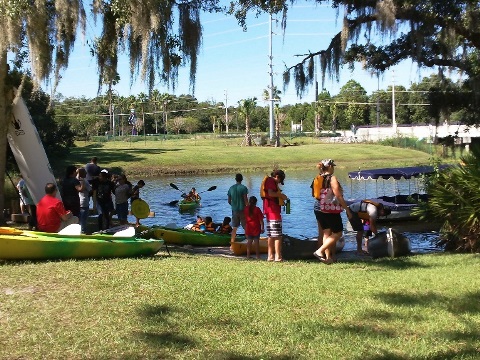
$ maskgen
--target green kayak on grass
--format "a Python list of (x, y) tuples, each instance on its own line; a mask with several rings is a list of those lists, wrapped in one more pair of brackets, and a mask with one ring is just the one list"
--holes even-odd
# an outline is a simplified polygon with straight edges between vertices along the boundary
[(67, 259), (104, 258), (131, 257), (155, 255), (160, 249), (165, 242), (160, 239), (141, 239), (134, 236), (120, 236), (100, 234), (92, 235), (66, 235), (28, 231), (6, 228), (0, 228), (0, 259), (13, 260), (44, 260)]

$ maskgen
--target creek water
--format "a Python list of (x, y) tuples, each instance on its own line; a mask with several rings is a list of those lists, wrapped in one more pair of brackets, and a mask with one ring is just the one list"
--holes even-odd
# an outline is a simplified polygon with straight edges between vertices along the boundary
[[(197, 215), (212, 217), (214, 222), (221, 223), (225, 216), (231, 216), (231, 209), (227, 201), (227, 194), (229, 187), (235, 183), (235, 173), (230, 174), (198, 175), (189, 177), (169, 176), (147, 179), (145, 187), (141, 191), (141, 198), (150, 205), (150, 210), (155, 213), (155, 217), (143, 219), (141, 223), (149, 226), (175, 224), (180, 227), (195, 222)], [(315, 169), (311, 171), (287, 171), (285, 183), (281, 190), (291, 199), (291, 209), (290, 214), (282, 213), (283, 219), (283, 233), (300, 238), (317, 236), (317, 225), (313, 210), (313, 200), (310, 187), (312, 180), (317, 174)], [(344, 199), (358, 199), (402, 193), (421, 192), (421, 184), (402, 180), (398, 181), (383, 180), (377, 181), (359, 181), (349, 179), (347, 170), (336, 170), (335, 174), (344, 188)], [(437, 229), (417, 222), (406, 222), (399, 224), (388, 225), (403, 233), (410, 239), (413, 252), (420, 253), (440, 251), (432, 245), (432, 241), (438, 237)], [(182, 192), (188, 192), (192, 187), (196, 187), (197, 192), (201, 192), (201, 206), (190, 212), (179, 212), (178, 206), (168, 204), (173, 201), (181, 199)], [(262, 208), (259, 191), (262, 180), (266, 174), (262, 173), (245, 173), (243, 183), (249, 190), (249, 196), (254, 195), (259, 199), (259, 207)], [(356, 250), (355, 233), (349, 230), (348, 221), (344, 212), (342, 214), (346, 241), (345, 250)], [(215, 190), (207, 191), (211, 186), (217, 186)], [(170, 183), (175, 184), (180, 190), (171, 187)], [(139, 179), (130, 179), (134, 185)], [(379, 224), (380, 231), (383, 224)]]

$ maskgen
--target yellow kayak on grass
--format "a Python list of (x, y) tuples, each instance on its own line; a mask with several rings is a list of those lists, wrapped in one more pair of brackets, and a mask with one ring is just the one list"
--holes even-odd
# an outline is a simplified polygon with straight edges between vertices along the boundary
[[(236, 241), (232, 243), (231, 244), (231, 248), (234, 254), (238, 256), (245, 255), (246, 255), (247, 251), (247, 241), (246, 239), (241, 241)], [(261, 254), (263, 254), (267, 253), (267, 238), (263, 237), (259, 239), (259, 250)], [(251, 255), (255, 255), (255, 246), (253, 242), (252, 241), (251, 250)]]
[(153, 255), (158, 252), (164, 243), (164, 240), (152, 239), (139, 239), (134, 236), (120, 236), (100, 234), (90, 235), (64, 235), (56, 233), (54, 234), (41, 232), (27, 231), (2, 227), (0, 230), (0, 259), (11, 260), (43, 260), (66, 259), (105, 258), (128, 257), (146, 256)]

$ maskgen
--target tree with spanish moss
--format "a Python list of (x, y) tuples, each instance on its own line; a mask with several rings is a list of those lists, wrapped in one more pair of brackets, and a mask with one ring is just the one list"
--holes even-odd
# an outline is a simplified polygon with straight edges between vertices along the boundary
[[(146, 82), (151, 91), (157, 79), (175, 89), (179, 66), (190, 65), (190, 84), (193, 92), (197, 65), (197, 55), (200, 49), (202, 32), (200, 17), (201, 11), (219, 11), (218, 0), (162, 1), (135, 1), (131, 0), (119, 1), (96, 0), (91, 3), (90, 13), (93, 18), (101, 26), (101, 34), (91, 45), (91, 52), (98, 64), (99, 90), (103, 84), (111, 86), (118, 77), (118, 60), (121, 53), (126, 52), (129, 58), (131, 73), (133, 78), (139, 77)], [(15, 57), (15, 65), (22, 67), (29, 63), (31, 73), (37, 84), (53, 76), (52, 82), (54, 89), (60, 78), (61, 71), (68, 66), (69, 58), (79, 31), (85, 33), (87, 16), (83, 3), (78, 0), (0, 0), (0, 95), (0, 165), (0, 194), (4, 194), (4, 178), (6, 163), (6, 137), (14, 96), (20, 96), (21, 90), (14, 94), (12, 85), (8, 80), (8, 57)], [(4, 199), (0, 195), (0, 208), (3, 209)], [(4, 221), (2, 212), (0, 212), (0, 222)]]
[[(298, 96), (302, 96), (315, 79), (316, 66), (319, 66), (323, 85), (326, 76), (339, 81), (340, 69), (345, 65), (351, 68), (360, 63), (365, 70), (377, 76), (406, 59), (418, 64), (419, 68), (437, 68), (442, 78), (446, 72), (454, 71), (463, 77), (463, 92), (454, 94), (439, 93), (439, 113), (447, 111), (447, 107), (456, 106), (454, 110), (462, 108), (465, 110), (464, 122), (479, 124), (477, 111), (480, 100), (480, 6), (478, 0), (427, 0), (423, 1), (401, 0), (313, 0), (315, 4), (331, 4), (343, 18), (342, 30), (333, 36), (327, 48), (310, 51), (297, 63), (286, 66), (283, 76), (285, 87), (293, 77)], [(256, 11), (278, 14), (282, 12), (282, 27), (286, 28), (289, 5), (298, 1), (277, 0), (273, 1), (252, 0), (246, 1), (240, 0), (231, 4), (230, 12), (235, 14), (241, 26), (247, 27), (246, 16), (249, 12)], [(458, 99), (454, 102), (449, 101), (453, 95)]]

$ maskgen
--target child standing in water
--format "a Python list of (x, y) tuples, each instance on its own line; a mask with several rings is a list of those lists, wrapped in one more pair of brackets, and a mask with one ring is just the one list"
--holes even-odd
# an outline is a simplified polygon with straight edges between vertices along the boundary
[(244, 210), (245, 214), (246, 224), (245, 233), (247, 241), (247, 258), (250, 258), (251, 248), (253, 240), (255, 244), (256, 258), (259, 259), (260, 257), (259, 248), (259, 244), (260, 234), (264, 232), (264, 227), (263, 214), (260, 208), (256, 206), (257, 204), (257, 199), (254, 195), (249, 198), (249, 204)]

